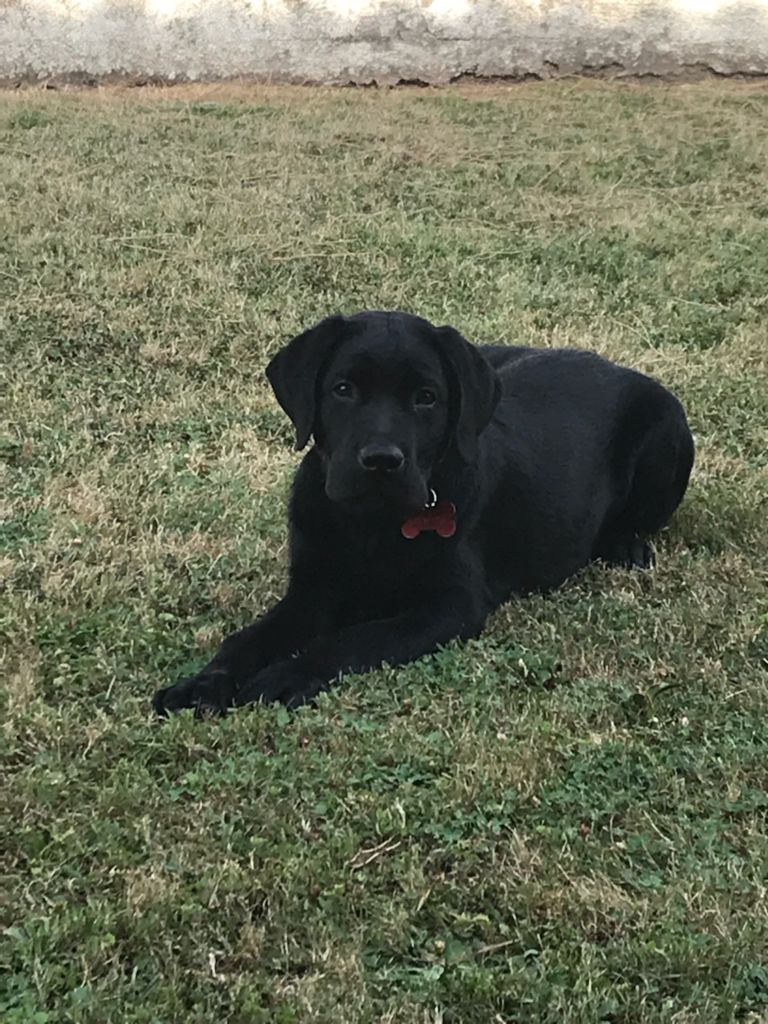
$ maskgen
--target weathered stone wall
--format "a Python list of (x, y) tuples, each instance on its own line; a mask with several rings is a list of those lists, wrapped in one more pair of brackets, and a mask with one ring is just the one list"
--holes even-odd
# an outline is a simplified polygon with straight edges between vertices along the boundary
[(204, 80), (245, 76), (270, 81), (389, 83), (410, 79), (439, 84), (463, 75), (543, 78), (575, 72), (627, 75), (691, 76), (707, 70), (719, 74), (768, 74), (768, 0), (460, 0), (0, 0), (0, 79), (9, 82), (55, 77), (84, 78), (120, 77), (172, 80)]

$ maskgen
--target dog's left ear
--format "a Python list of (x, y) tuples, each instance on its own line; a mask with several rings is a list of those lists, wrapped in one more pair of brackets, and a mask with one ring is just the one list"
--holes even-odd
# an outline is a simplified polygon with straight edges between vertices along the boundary
[(312, 433), (315, 419), (316, 388), (319, 375), (336, 342), (343, 337), (348, 321), (343, 315), (337, 314), (326, 318), (294, 338), (273, 357), (266, 369), (266, 374), (279, 404), (292, 421), (296, 431), (295, 447), (297, 451), (305, 447)]
[(467, 341), (460, 333), (450, 326), (436, 328), (439, 351), (449, 370), (455, 407), (454, 433), (457, 450), (464, 462), (471, 463), (476, 459), (478, 437), (490, 420), (501, 396), (501, 383), (495, 370), (483, 357), (479, 349)]

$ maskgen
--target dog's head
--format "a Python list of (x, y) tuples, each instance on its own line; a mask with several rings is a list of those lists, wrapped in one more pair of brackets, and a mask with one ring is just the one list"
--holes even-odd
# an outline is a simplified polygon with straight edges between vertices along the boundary
[(489, 421), (499, 397), (499, 378), (477, 350), (451, 327), (436, 327), (424, 319), (406, 313), (367, 312), (349, 316), (330, 316), (289, 342), (269, 363), (266, 373), (280, 404), (296, 428), (296, 449), (302, 449), (312, 435), (326, 467), (325, 491), (332, 501), (363, 509), (371, 506), (407, 514), (424, 507), (428, 500), (433, 467), (451, 452), (467, 463), (476, 458), (478, 436)]

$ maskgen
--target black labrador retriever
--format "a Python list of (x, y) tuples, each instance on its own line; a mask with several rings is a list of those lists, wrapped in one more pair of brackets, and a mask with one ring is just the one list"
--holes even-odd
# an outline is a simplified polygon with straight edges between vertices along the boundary
[(280, 701), (291, 708), (311, 700), (343, 674), (410, 662), (455, 639), (477, 636), (489, 614), (512, 595), (555, 587), (596, 558), (614, 565), (648, 567), (653, 561), (647, 539), (665, 525), (685, 494), (693, 459), (693, 442), (681, 403), (657, 381), (586, 351), (472, 345), (455, 329), (400, 312), (364, 312), (352, 316), (332, 315), (292, 340), (270, 363), (266, 372), (278, 401), (295, 426), (298, 451), (315, 437), (296, 474), (290, 505), (290, 580), (286, 596), (256, 623), (229, 637), (203, 671), (157, 693), (153, 704), (160, 714), (188, 707), (200, 714), (223, 713), (228, 706)]

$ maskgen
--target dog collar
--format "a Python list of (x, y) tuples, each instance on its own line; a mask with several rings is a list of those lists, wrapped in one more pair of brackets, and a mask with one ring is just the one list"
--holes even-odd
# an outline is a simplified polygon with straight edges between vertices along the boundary
[(433, 531), (443, 538), (450, 538), (456, 531), (456, 508), (453, 503), (446, 501), (439, 502), (435, 491), (430, 488), (430, 501), (421, 512), (405, 520), (401, 526), (401, 535), (408, 540), (413, 539), (423, 532)]

